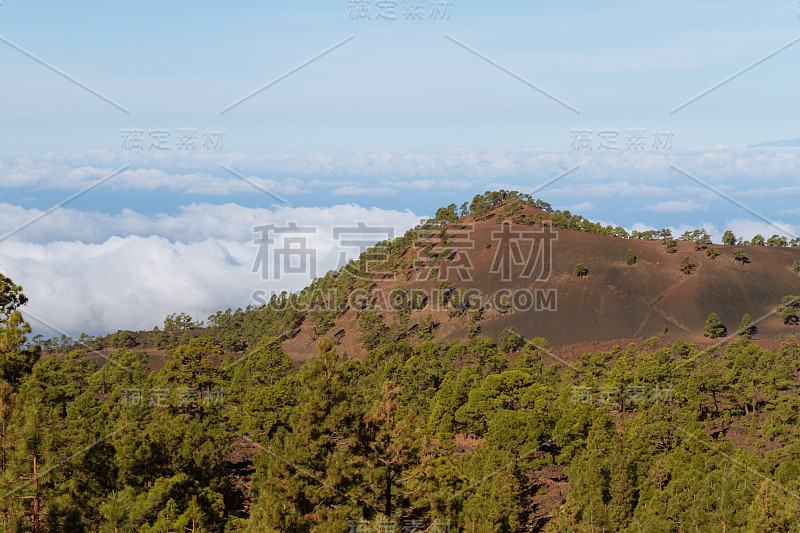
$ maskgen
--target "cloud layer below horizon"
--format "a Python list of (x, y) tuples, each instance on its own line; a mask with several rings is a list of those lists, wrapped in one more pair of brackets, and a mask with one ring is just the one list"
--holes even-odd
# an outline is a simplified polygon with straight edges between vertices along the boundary
[[(252, 209), (232, 204), (219, 205), (203, 204), (182, 208), (180, 214), (148, 216), (131, 211), (113, 215), (62, 209), (38, 222), (33, 240), (22, 240), (18, 234), (5, 241), (0, 249), (0, 270), (22, 286), (30, 301), (25, 310), (36, 331), (45, 335), (111, 332), (120, 329), (149, 329), (161, 324), (168, 313), (187, 312), (197, 319), (204, 319), (215, 311), (255, 304), (253, 291), (295, 291), (307, 285), (314, 277), (337, 267), (343, 251), (347, 260), (358, 256), (359, 247), (341, 247), (331, 232), (334, 227), (356, 227), (360, 222), (369, 227), (391, 227), (394, 235), (401, 234), (419, 221), (419, 216), (413, 213), (345, 205), (317, 208)], [(266, 272), (260, 268), (253, 272), (260, 247), (252, 241), (262, 238), (255, 226), (273, 224), (279, 228), (288, 228), (291, 221), (314, 232), (305, 234), (307, 247), (316, 253), (313, 271), (310, 265), (303, 273), (276, 275), (270, 260)], [(23, 209), (0, 205), (8, 223), (10, 210), (19, 221), (32, 214)], [(266, 250), (287, 247), (280, 238)], [(49, 232), (56, 237), (48, 242), (43, 236)]]
[[(721, 148), (690, 152), (595, 153), (520, 151), (417, 153), (364, 152), (355, 154), (200, 154), (190, 157), (146, 153), (133, 157), (102, 151), (32, 155), (0, 154), (0, 237), (41, 216), (38, 221), (0, 242), (0, 270), (25, 287), (31, 324), (44, 335), (110, 332), (119, 329), (150, 329), (171, 312), (187, 312), (200, 320), (221, 309), (251, 305), (253, 290), (298, 290), (310, 281), (309, 275), (266, 281), (251, 272), (258, 250), (252, 228), (262, 224), (314, 226), (309, 243), (317, 252), (317, 276), (337, 267), (341, 250), (331, 231), (334, 226), (372, 225), (393, 227), (397, 236), (445, 204), (460, 203), (485, 190), (504, 188), (529, 192), (561, 209), (569, 209), (594, 220), (638, 230), (670, 227), (676, 233), (704, 226), (717, 242), (727, 228), (748, 239), (757, 233), (797, 235), (800, 148)], [(127, 163), (131, 167), (62, 208), (43, 217), (48, 208), (93, 185)], [(219, 167), (235, 168), (250, 184)], [(560, 179), (552, 181), (576, 165), (580, 168)], [(742, 210), (731, 199), (747, 203)], [(671, 166), (692, 175), (689, 179)], [(347, 249), (348, 259), (358, 251)]]

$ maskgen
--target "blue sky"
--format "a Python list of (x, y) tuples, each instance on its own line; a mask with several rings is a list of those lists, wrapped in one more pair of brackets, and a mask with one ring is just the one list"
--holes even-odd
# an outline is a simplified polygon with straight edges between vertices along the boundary
[[(374, 20), (377, 0), (372, 0), (372, 20), (350, 20), (348, 1), (239, 3), (148, 2), (114, 5), (86, 1), (61, 5), (32, 1), (5, 0), (0, 8), (0, 34), (131, 110), (127, 115), (5, 45), (0, 53), (4, 73), (2, 146), (9, 150), (119, 150), (120, 128), (225, 127), (227, 150), (250, 152), (277, 151), (306, 152), (315, 151), (493, 149), (567, 149), (571, 128), (673, 128), (677, 149), (707, 148), (718, 144), (740, 146), (797, 135), (793, 124), (798, 105), (794, 90), (800, 46), (790, 48), (684, 110), (669, 114), (677, 105), (800, 35), (797, 2), (674, 2), (661, 4), (633, 2), (572, 2), (564, 6), (535, 3), (452, 1), (449, 20), (431, 20), (428, 0), (422, 21), (402, 20), (404, 0), (397, 1), (397, 21)], [(354, 40), (221, 117), (218, 110), (352, 34)], [(578, 116), (444, 38), (445, 32), (582, 110)]]
[[(369, 1), (370, 20), (351, 17), (351, 2), (124, 3), (76, 2), (60, 5), (36, 1), (4, 0), (0, 6), (0, 66), (0, 233), (6, 233), (125, 166), (117, 176), (0, 243), (0, 268), (27, 288), (31, 313), (70, 333), (153, 326), (168, 312), (188, 310), (199, 317), (220, 308), (251, 304), (252, 226), (262, 219), (282, 223), (292, 219), (331, 224), (349, 217), (396, 225), (400, 232), (441, 205), (462, 202), (487, 189), (503, 187), (530, 192), (576, 166), (575, 172), (535, 194), (557, 207), (629, 228), (706, 226), (715, 235), (729, 228), (742, 233), (797, 233), (800, 146), (749, 147), (766, 141), (799, 139), (797, 85), (800, 42), (793, 44), (676, 112), (675, 108), (800, 37), (800, 8), (796, 2), (575, 2), (559, 4), (451, 0), (448, 18), (431, 16), (432, 0), (424, 0), (421, 20), (405, 20), (406, 1), (394, 2), (397, 20), (376, 19), (379, 1)], [(343, 44), (223, 114), (219, 111), (339, 43)], [(203, 267), (209, 278), (185, 266), (190, 257), (197, 265), (209, 257), (208, 245), (226, 251)], [(195, 129), (195, 150), (177, 150), (178, 130)], [(145, 148), (123, 147), (124, 130), (141, 130)], [(164, 150), (149, 147), (150, 133), (168, 132)], [(643, 131), (642, 151), (626, 148), (626, 137)], [(618, 151), (601, 149), (601, 131), (617, 138)], [(592, 148), (573, 149), (578, 129), (587, 132)], [(86, 87), (64, 78), (14, 47), (23, 49)], [(204, 147), (205, 132), (224, 135), (215, 146)], [(654, 147), (656, 131), (669, 135), (669, 146)], [(550, 98), (503, 70), (501, 66), (549, 93)], [(748, 205), (745, 211), (705, 185)], [(140, 273), (149, 263), (162, 279)], [(220, 166), (227, 166), (256, 185), (245, 183)], [(124, 112), (91, 92), (99, 93), (128, 111)], [(76, 303), (78, 287), (88, 302)]]

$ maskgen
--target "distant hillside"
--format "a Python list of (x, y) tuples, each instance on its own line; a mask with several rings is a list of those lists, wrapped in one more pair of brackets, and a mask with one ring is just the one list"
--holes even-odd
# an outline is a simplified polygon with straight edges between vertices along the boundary
[[(658, 336), (667, 341), (712, 342), (704, 334), (705, 321), (712, 312), (718, 314), (730, 334), (720, 341), (734, 340), (742, 317), (748, 313), (757, 324), (757, 343), (794, 335), (795, 325), (787, 325), (775, 311), (785, 296), (800, 294), (800, 279), (794, 268), (800, 260), (799, 241), (776, 235), (768, 239), (758, 236), (748, 243), (726, 232), (727, 245), (713, 244), (703, 229), (686, 233), (676, 240), (667, 229), (629, 234), (625, 229), (597, 224), (573, 213), (553, 209), (548, 203), (514, 191), (495, 191), (476, 196), (471, 202), (444, 207), (401, 237), (376, 245), (338, 271), (331, 271), (296, 294), (279, 293), (265, 299), (265, 305), (217, 312), (203, 329), (183, 314), (183, 325), (170, 325), (166, 331), (140, 332), (121, 345), (117, 334), (91, 341), (93, 347), (101, 350), (134, 345), (147, 350), (155, 361), (193, 336), (209, 337), (228, 353), (242, 353), (265, 336), (278, 337), (296, 364), (316, 354), (318, 340), (325, 336), (350, 357), (363, 358), (371, 347), (406, 339), (410, 342), (464, 340), (478, 336), (497, 340), (502, 331), (512, 328), (524, 339), (545, 338), (552, 348), (628, 339), (635, 340)], [(579, 262), (585, 269), (585, 276), (575, 274)]]
[[(785, 295), (800, 294), (800, 279), (791, 266), (800, 259), (800, 248), (781, 246), (725, 245), (676, 240), (674, 253), (665, 251), (665, 238), (632, 238), (621, 228), (603, 227), (571, 214), (553, 211), (544, 202), (513, 198), (454, 218), (452, 208), (445, 208), (415, 242), (391, 244), (388, 259), (382, 263), (389, 274), (375, 276), (367, 283), (362, 280), (342, 299), (350, 302), (323, 334), (332, 335), (349, 355), (364, 356), (358, 317), (370, 307), (383, 317), (385, 327), (393, 326), (401, 338), (465, 339), (473, 332), (496, 339), (503, 329), (514, 326), (524, 338), (544, 337), (555, 347), (581, 342), (659, 336), (669, 340), (706, 341), (703, 331), (708, 314), (717, 313), (732, 335), (746, 312), (755, 320), (775, 310)], [(285, 342), (285, 350), (300, 360), (315, 353), (315, 339), (320, 334), (319, 315), (312, 312), (293, 337)], [(775, 313), (758, 324), (760, 339), (774, 339), (794, 333)], [(426, 299), (422, 307), (393, 308), (391, 303), (403, 292), (423, 294)], [(431, 317), (435, 328), (427, 337), (420, 330)], [(574, 272), (576, 264), (583, 263), (589, 273), (579, 278)], [(747, 257), (743, 262), (735, 259), (732, 250), (741, 249)], [(625, 262), (629, 248), (636, 261), (630, 265)], [(680, 269), (685, 257), (689, 257), (686, 274)], [(669, 235), (667, 230), (637, 236)], [(471, 279), (460, 274), (469, 264)], [(709, 247), (718, 253), (714, 258), (708, 254)], [(474, 299), (468, 309), (465, 299)]]

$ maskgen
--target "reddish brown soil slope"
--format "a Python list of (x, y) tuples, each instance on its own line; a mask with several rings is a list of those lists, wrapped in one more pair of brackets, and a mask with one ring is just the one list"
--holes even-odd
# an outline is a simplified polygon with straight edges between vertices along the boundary
[[(709, 341), (703, 335), (704, 322), (711, 312), (719, 314), (730, 333), (734, 333), (746, 312), (758, 323), (759, 339), (774, 339), (794, 333), (793, 328), (784, 325), (774, 311), (783, 296), (800, 294), (800, 277), (790, 269), (794, 260), (800, 261), (800, 248), (742, 246), (750, 260), (744, 264), (735, 261), (730, 246), (713, 245), (720, 255), (712, 260), (692, 243), (678, 241), (677, 253), (667, 254), (661, 240), (633, 240), (569, 230), (557, 230), (557, 240), (552, 241), (552, 267), (546, 280), (536, 281), (536, 275), (522, 278), (523, 263), (512, 265), (508, 281), (494, 268), (498, 257), (508, 256), (514, 243), (498, 240), (501, 224), (492, 218), (474, 224), (470, 243), (452, 246), (468, 256), (472, 266), (472, 280), (462, 280), (452, 271), (447, 277), (453, 286), (480, 295), (487, 309), (480, 323), (481, 334), (496, 339), (502, 329), (513, 325), (525, 338), (544, 337), (555, 347), (595, 341), (646, 338), (658, 335), (669, 341), (677, 339), (698, 342)], [(430, 314), (436, 319), (436, 339), (466, 339), (469, 326), (468, 317), (449, 318), (445, 310), (428, 308), (411, 313), (409, 340), (418, 342), (413, 326)], [(534, 308), (500, 313), (490, 302), (502, 290), (549, 291), (555, 309)], [(349, 309), (329, 333), (337, 339), (339, 350), (355, 357), (362, 357), (355, 309)], [(394, 278), (375, 281), (370, 294), (388, 293), (400, 284), (409, 290), (417, 288), (432, 292), (436, 280), (418, 280), (419, 271), (407, 267)], [(283, 347), (297, 360), (303, 361), (315, 353), (316, 340), (306, 324), (295, 337), (286, 341)], [(694, 266), (691, 274), (684, 274), (678, 266), (686, 255)], [(579, 279), (574, 272), (576, 263), (583, 263), (590, 273)], [(511, 231), (535, 231), (538, 227), (511, 224)], [(635, 265), (627, 265), (625, 259), (629, 247), (637, 258)], [(408, 263), (420, 252), (410, 247), (403, 254)], [(387, 324), (394, 322), (397, 314), (390, 310), (382, 313)], [(528, 256), (529, 244), (523, 239), (520, 245), (524, 257)], [(441, 263), (440, 280), (448, 263)]]

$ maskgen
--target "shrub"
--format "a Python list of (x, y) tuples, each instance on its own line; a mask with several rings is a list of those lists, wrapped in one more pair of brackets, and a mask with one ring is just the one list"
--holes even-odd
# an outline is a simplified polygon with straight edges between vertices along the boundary
[(435, 321), (432, 315), (428, 314), (421, 322), (418, 329), (418, 335), (420, 339), (425, 340), (429, 340), (433, 338), (435, 329), (438, 325)]
[(690, 258), (688, 255), (683, 257), (679, 266), (679, 268), (685, 275), (691, 274), (692, 269), (694, 265), (690, 262)]
[(511, 304), (509, 300), (506, 296), (501, 296), (500, 300), (498, 304), (498, 311), (503, 314), (507, 312), (511, 309)]
[(738, 332), (742, 337), (749, 338), (757, 333), (757, 327), (753, 324), (752, 319), (750, 315), (746, 313), (742, 318)]
[(656, 346), (661, 342), (660, 338), (656, 336), (652, 336), (646, 340), (643, 346), (645, 348), (651, 348)]
[(797, 310), (800, 306), (800, 301), (797, 296), (789, 295), (783, 298), (780, 305), (776, 309), (780, 313), (783, 323), (789, 325), (794, 325), (800, 322), (800, 317), (798, 317)]
[(109, 344), (117, 348), (128, 348), (133, 347), (137, 345), (136, 341), (132, 334), (128, 331), (119, 331), (109, 336)]
[(704, 335), (713, 339), (726, 336), (727, 334), (727, 328), (722, 323), (721, 319), (718, 314), (712, 312), (707, 319), (705, 325)]
[(498, 339), (498, 345), (500, 349), (507, 353), (511, 353), (520, 349), (525, 344), (516, 327), (506, 327), (500, 333)]

